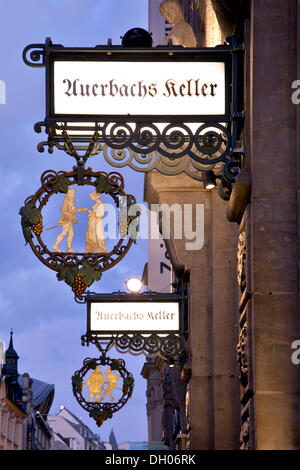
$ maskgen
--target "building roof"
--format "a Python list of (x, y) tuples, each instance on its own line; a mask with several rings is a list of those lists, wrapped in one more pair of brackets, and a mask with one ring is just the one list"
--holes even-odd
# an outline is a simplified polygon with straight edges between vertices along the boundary
[(86, 424), (69, 410), (65, 407), (62, 407), (57, 415), (57, 416), (61, 416), (65, 419), (78, 431), (82, 429), (82, 427), (86, 429), (89, 433), (92, 438), (98, 439), (101, 443), (100, 435), (94, 434)]
[(49, 384), (41, 381), (37, 379), (32, 379), (33, 381), (32, 386), (34, 407), (38, 407), (54, 390), (54, 384)]
[[(57, 416), (61, 416), (73, 426), (76, 430), (81, 432), (82, 427), (83, 427), (88, 431), (89, 435), (92, 439), (95, 439), (102, 443), (101, 439), (99, 434), (95, 434), (84, 422), (65, 407), (61, 409), (57, 415)], [(73, 419), (67, 419), (69, 418), (65, 415), (67, 414)]]
[(118, 446), (117, 442), (113, 429), (112, 429), (109, 435), (109, 443), (111, 446), (112, 450), (118, 450)]
[(13, 331), (11, 331), (10, 334), (10, 339), (9, 346), (5, 353), (5, 357), (8, 358), (8, 357), (11, 358), (19, 359), (19, 357), (17, 353), (13, 347)]
[[(75, 432), (82, 438), (83, 438), (86, 444), (85, 445), (89, 442), (97, 443), (104, 448), (104, 444), (101, 440), (100, 435), (94, 434), (88, 426), (82, 422), (80, 418), (79, 418), (66, 408), (63, 406), (57, 414), (56, 416), (48, 416), (48, 420), (49, 424), (53, 426), (53, 423), (58, 419), (64, 420), (68, 425), (72, 427)], [(55, 433), (58, 434), (54, 426), (53, 428)], [(63, 436), (64, 439), (69, 438), (69, 436)], [(61, 434), (58, 435), (62, 438)]]
[[(37, 379), (31, 378), (32, 382), (33, 406), (37, 410), (46, 402), (48, 403), (42, 407), (47, 409), (41, 411), (48, 413), (52, 403), (54, 396), (54, 392), (55, 388), (54, 384), (49, 384), (44, 382)], [(18, 375), (18, 379), (19, 384), (22, 388), (22, 375)]]

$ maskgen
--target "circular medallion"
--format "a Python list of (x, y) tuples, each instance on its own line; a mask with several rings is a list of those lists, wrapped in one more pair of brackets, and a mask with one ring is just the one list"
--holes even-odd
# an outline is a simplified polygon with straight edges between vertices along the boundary
[[(79, 185), (78, 173), (75, 166), (71, 172), (47, 170), (41, 175), (41, 186), (34, 195), (29, 196), (20, 210), (22, 228), (25, 239), (37, 257), (48, 267), (56, 272), (58, 280), (62, 280), (72, 287), (76, 297), (80, 298), (88, 286), (101, 278), (102, 272), (111, 268), (121, 261), (137, 237), (140, 211), (134, 196), (125, 193), (123, 176), (116, 172), (107, 173), (103, 171), (95, 172), (90, 168), (81, 171)], [(85, 207), (78, 207), (77, 201), (83, 190), (87, 190), (89, 185), (93, 188), (86, 195)], [(56, 204), (52, 204), (52, 197), (57, 199)], [(105, 233), (104, 225), (109, 228)], [(59, 212), (57, 208), (58, 202), (60, 206)]]
[(89, 412), (90, 417), (94, 418), (97, 425), (101, 426), (106, 419), (111, 418), (113, 414), (123, 407), (131, 396), (133, 391), (134, 381), (132, 374), (125, 369), (125, 362), (121, 359), (112, 359), (104, 355), (97, 359), (86, 358), (83, 363), (83, 367), (74, 373), (72, 380), (73, 393), (80, 406)]

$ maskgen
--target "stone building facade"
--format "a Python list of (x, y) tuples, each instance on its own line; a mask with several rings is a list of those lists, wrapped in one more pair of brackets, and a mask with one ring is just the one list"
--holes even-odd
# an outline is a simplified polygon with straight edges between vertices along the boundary
[(5, 363), (1, 365), (0, 384), (0, 450), (51, 450), (51, 442), (52, 434), (50, 429), (46, 422), (46, 417), (52, 404), (54, 396), (54, 386), (35, 379), (30, 378), (28, 373), (20, 375), (18, 371), (18, 361), (19, 357), (13, 346), (12, 331), (9, 346), (5, 353)]
[(26, 414), (22, 408), (16, 405), (7, 393), (7, 384), (4, 376), (1, 376), (0, 393), (0, 450), (22, 450), (23, 446), (23, 424)]
[[(292, 84), (300, 78), (300, 1), (260, 0), (180, 0), (186, 22), (192, 26), (199, 46), (216, 46), (233, 34), (244, 44), (243, 103), (245, 118), (239, 137), (239, 145), (243, 155), (241, 170), (233, 186), (229, 202), (220, 199), (217, 189), (205, 190), (201, 183), (184, 176), (165, 176), (156, 172), (145, 175), (145, 200), (149, 203), (205, 204), (205, 243), (200, 251), (185, 251), (182, 240), (171, 238), (166, 244), (175, 272), (188, 273), (185, 278), (189, 299), (189, 316), (188, 360), (181, 373), (181, 380), (185, 387), (185, 415), (180, 426), (181, 444), (190, 449), (300, 449), (300, 423), (299, 402), (300, 382), (299, 367), (291, 361), (293, 341), (300, 338), (299, 321), (299, 217), (300, 104), (292, 98)], [(165, 386), (160, 406), (164, 410), (176, 392), (174, 388)], [(149, 379), (155, 364), (146, 364), (142, 375)], [(164, 423), (161, 432), (163, 437), (171, 426)], [(148, 414), (151, 418), (151, 394), (148, 394)], [(161, 385), (167, 372), (161, 370)]]

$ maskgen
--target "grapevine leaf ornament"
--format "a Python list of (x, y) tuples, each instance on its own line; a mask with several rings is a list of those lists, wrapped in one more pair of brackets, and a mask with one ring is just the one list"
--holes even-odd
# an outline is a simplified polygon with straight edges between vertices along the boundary
[(23, 224), (24, 223), (32, 224), (37, 224), (40, 214), (39, 210), (36, 207), (33, 201), (29, 201), (20, 209), (19, 214), (21, 215)]
[(107, 181), (107, 179), (103, 176), (105, 175), (101, 175), (97, 178), (96, 182), (95, 187), (96, 185), (96, 191), (99, 193), (108, 193), (110, 190), (111, 192), (112, 187)]
[(80, 271), (81, 276), (84, 282), (87, 286), (89, 286), (95, 281), (99, 281), (101, 278), (101, 274), (100, 267), (97, 265), (91, 265), (85, 262), (84, 262), (82, 267)]
[(73, 393), (80, 406), (88, 412), (90, 417), (94, 419), (96, 423), (99, 427), (108, 419), (112, 418), (113, 414), (124, 406), (132, 395), (134, 387), (134, 379), (132, 375), (125, 367), (125, 362), (121, 359), (112, 359), (103, 354), (98, 358), (88, 358), (83, 361), (83, 367), (75, 372), (71, 379), (72, 385)]
[(23, 233), (25, 240), (26, 244), (27, 244), (29, 240), (32, 236), (31, 228), (28, 226), (22, 226), (23, 232)]
[(43, 229), (42, 217), (40, 212), (31, 200), (20, 209), (19, 213), (21, 216), (21, 224), (26, 245), (32, 237), (32, 232), (37, 235), (39, 235), (42, 233)]
[[(91, 168), (84, 169), (80, 186), (92, 186), (92, 191), (89, 196), (93, 204), (91, 208), (78, 208), (75, 203), (77, 179), (77, 170), (75, 166), (71, 172), (48, 170), (41, 175), (41, 186), (36, 193), (28, 197), (20, 211), (22, 229), (26, 244), (29, 244), (34, 253), (44, 265), (55, 271), (59, 281), (63, 281), (72, 288), (76, 298), (80, 298), (89, 286), (101, 279), (103, 272), (111, 268), (121, 261), (128, 251), (132, 244), (136, 242), (140, 210), (138, 206), (133, 215), (129, 215), (130, 207), (137, 202), (133, 195), (125, 193), (123, 176), (116, 172), (107, 173), (103, 171), (94, 172)], [(103, 192), (112, 199), (119, 212), (119, 239), (110, 251), (106, 248), (103, 225), (104, 205), (101, 199)], [(60, 208), (61, 215), (57, 225), (44, 229), (42, 211), (52, 196), (59, 194), (65, 194), (62, 206)], [(79, 252), (72, 249), (75, 225), (78, 221), (76, 213), (87, 213), (87, 227), (85, 237), (85, 251)], [(42, 238), (47, 230), (55, 229), (60, 227), (61, 231), (56, 237), (54, 245), (50, 248), (45, 244)], [(64, 252), (60, 247), (61, 242), (68, 243)]]
[(77, 268), (74, 266), (68, 266), (61, 264), (58, 269), (57, 278), (60, 281), (64, 281), (69, 285), (71, 286), (74, 280), (74, 278), (77, 272)]
[(69, 182), (68, 178), (65, 177), (65, 175), (60, 175), (58, 178), (57, 182), (52, 184), (52, 188), (53, 188), (55, 192), (66, 193), (68, 192)]
[(82, 389), (82, 379), (78, 376), (74, 376), (72, 377), (72, 381), (73, 393), (75, 393), (77, 391), (81, 393)]

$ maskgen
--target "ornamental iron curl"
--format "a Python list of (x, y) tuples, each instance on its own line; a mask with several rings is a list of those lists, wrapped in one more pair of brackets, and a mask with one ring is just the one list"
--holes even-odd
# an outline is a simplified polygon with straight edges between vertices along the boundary
[[(224, 178), (227, 184), (226, 191), (221, 188), (219, 193), (222, 198), (227, 199), (239, 170), (242, 166), (244, 149), (241, 145), (244, 114), (242, 107), (243, 99), (240, 83), (240, 72), (243, 68), (243, 55), (244, 45), (239, 43), (235, 37), (230, 37), (228, 42), (213, 48), (182, 48), (178, 46), (162, 46), (158, 48), (128, 48), (111, 44), (80, 48), (76, 47), (67, 48), (59, 44), (52, 44), (51, 39), (47, 38), (45, 44), (31, 44), (24, 48), (23, 61), (30, 67), (46, 67), (46, 117), (44, 121), (35, 123), (35, 132), (41, 132), (45, 128), (47, 138), (37, 144), (38, 151), (43, 152), (48, 146), (48, 152), (53, 154), (54, 148), (62, 150), (77, 160), (77, 166), (84, 166), (87, 159), (102, 152), (105, 159), (116, 168), (127, 165), (135, 170), (146, 172), (154, 169), (166, 175), (175, 175), (183, 173), (196, 180), (203, 181), (202, 172), (213, 171), (216, 178)], [(94, 61), (108, 65), (110, 61), (120, 62), (120, 77), (122, 77), (121, 69), (124, 61), (133, 61), (138, 69), (143, 62), (152, 62), (154, 68), (161, 62), (176, 64), (180, 70), (185, 63), (218, 62), (224, 65), (224, 95), (222, 99), (224, 106), (216, 108), (216, 114), (211, 114), (212, 109), (207, 109), (198, 102), (197, 110), (178, 106), (178, 114), (167, 108), (157, 110), (159, 114), (151, 114), (152, 108), (145, 107), (145, 114), (135, 114), (128, 109), (118, 114), (118, 108), (109, 109), (99, 107), (99, 115), (92, 107), (83, 108), (81, 112), (69, 113), (68, 108), (58, 108), (55, 103), (57, 78), (54, 72), (56, 61), (78, 62), (79, 68), (84, 61)], [(202, 92), (195, 91), (195, 100)], [(178, 96), (174, 88), (173, 96)], [(83, 87), (80, 93), (85, 96)], [(86, 88), (86, 96), (90, 96)]]
[[(90, 122), (85, 125), (61, 120), (61, 122), (51, 121), (40, 122), (35, 125), (35, 130), (39, 133), (44, 125), (49, 136), (47, 141), (42, 142), (37, 146), (40, 152), (44, 152), (44, 147), (48, 145), (48, 150), (51, 154), (54, 147), (64, 151), (78, 160), (78, 151), (82, 150), (86, 152), (85, 159), (100, 152), (106, 147), (116, 151), (128, 150), (137, 154), (146, 159), (149, 154), (156, 152), (171, 160), (177, 160), (187, 156), (193, 161), (204, 166), (217, 164), (231, 159), (230, 154), (232, 150), (232, 139), (228, 128), (224, 125), (214, 121), (197, 124), (197, 129), (193, 131), (187, 123), (181, 122), (164, 123), (156, 124), (147, 122), (137, 123), (116, 122), (112, 123)], [(92, 153), (90, 147), (91, 141), (94, 145)]]
[[(112, 359), (106, 356), (105, 352), (98, 358), (86, 358), (83, 362), (83, 367), (75, 372), (72, 378), (72, 383), (73, 393), (77, 401), (82, 408), (89, 412), (90, 417), (94, 419), (99, 427), (116, 412), (124, 406), (132, 395), (134, 386), (134, 379), (131, 373), (126, 370), (124, 360), (120, 359)], [(121, 397), (115, 402), (112, 392), (118, 388), (121, 392)], [(84, 396), (83, 391), (84, 384), (89, 389), (87, 393), (91, 396), (88, 402)], [(108, 367), (105, 372), (106, 378), (104, 376), (100, 368)], [(122, 388), (119, 387), (119, 379), (123, 380)], [(108, 396), (110, 398), (109, 402), (103, 400)], [(89, 372), (91, 372), (89, 378), (86, 377)], [(88, 380), (84, 381), (85, 377)]]
[(21, 222), (25, 239), (38, 259), (47, 267), (57, 272), (57, 280), (63, 280), (72, 287), (76, 297), (80, 298), (83, 292), (96, 280), (100, 280), (102, 273), (114, 266), (122, 260), (131, 246), (134, 240), (127, 230), (122, 234), (114, 247), (108, 252), (57, 252), (49, 250), (41, 237), (43, 231), (42, 210), (53, 195), (60, 193), (67, 193), (69, 187), (78, 184), (79, 177), (82, 185), (94, 186), (98, 193), (107, 193), (113, 200), (117, 208), (120, 204), (120, 197), (127, 197), (128, 206), (137, 201), (133, 195), (124, 193), (124, 181), (122, 175), (116, 172), (107, 173), (103, 171), (94, 172), (91, 168), (83, 169), (79, 175), (77, 166), (71, 172), (48, 170), (41, 175), (41, 186), (35, 194), (26, 198), (24, 206), (20, 211), (22, 218)]
[[(45, 44), (31, 44), (24, 48), (22, 56), (23, 60), (24, 61), (26, 65), (33, 67), (44, 67), (45, 63)], [(31, 51), (30, 53), (28, 52)]]
[(142, 354), (149, 355), (158, 355), (165, 360), (173, 360), (184, 364), (186, 361), (185, 336), (183, 332), (179, 332), (178, 334), (167, 334), (163, 335), (154, 333), (149, 334), (135, 333), (114, 334), (107, 336), (103, 336), (92, 334), (86, 334), (81, 337), (82, 345), (94, 344), (101, 352), (103, 351), (102, 344), (108, 344), (110, 349), (113, 345), (119, 353), (130, 353), (133, 355), (138, 355)]

